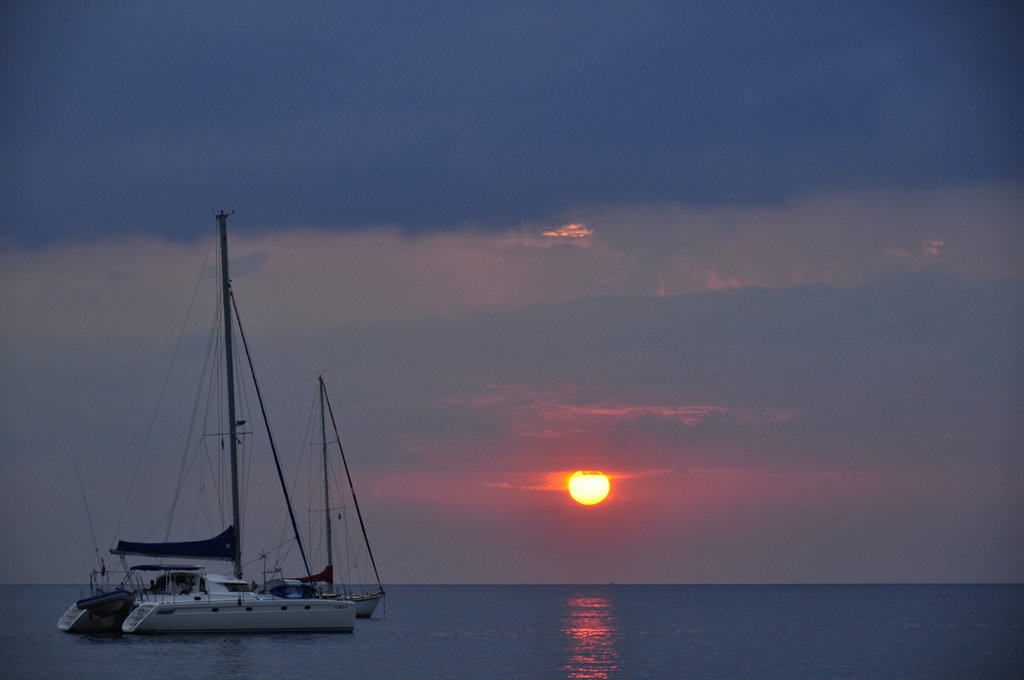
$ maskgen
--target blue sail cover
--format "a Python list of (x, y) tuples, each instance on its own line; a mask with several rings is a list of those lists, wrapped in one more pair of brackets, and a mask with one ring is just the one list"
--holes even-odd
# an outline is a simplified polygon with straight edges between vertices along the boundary
[(111, 549), (111, 553), (117, 555), (132, 555), (158, 557), (174, 557), (200, 559), (232, 560), (235, 556), (237, 541), (234, 526), (229, 526), (226, 530), (217, 536), (206, 540), (183, 542), (150, 543), (119, 541), (116, 549)]

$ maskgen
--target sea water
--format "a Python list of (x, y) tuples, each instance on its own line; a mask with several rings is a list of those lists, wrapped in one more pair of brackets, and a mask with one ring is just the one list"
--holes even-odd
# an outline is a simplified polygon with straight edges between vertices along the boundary
[(1024, 585), (580, 586), (553, 586), (392, 586), (373, 620), (358, 620), (353, 634), (287, 634), (138, 636), (65, 634), (57, 630), (57, 620), (81, 594), (78, 586), (0, 586), (0, 677), (11, 678), (396, 678), (859, 678), (1024, 678)]

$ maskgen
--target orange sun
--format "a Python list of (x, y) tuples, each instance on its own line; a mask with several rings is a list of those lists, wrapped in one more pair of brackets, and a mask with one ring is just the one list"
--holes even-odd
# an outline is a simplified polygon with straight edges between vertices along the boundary
[(594, 505), (601, 502), (608, 496), (610, 489), (610, 483), (608, 478), (605, 474), (595, 471), (577, 471), (568, 479), (568, 490), (571, 497), (577, 502), (584, 505)]

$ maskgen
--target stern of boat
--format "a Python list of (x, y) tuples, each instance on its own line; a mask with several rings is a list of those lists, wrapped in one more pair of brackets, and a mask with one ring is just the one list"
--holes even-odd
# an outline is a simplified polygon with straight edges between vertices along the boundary
[(155, 603), (144, 603), (136, 607), (122, 624), (120, 628), (124, 633), (134, 633), (140, 624), (157, 606)]
[(58, 623), (58, 628), (62, 631), (72, 633), (120, 632), (124, 616), (119, 613), (105, 616), (97, 615), (86, 609), (81, 609), (73, 604), (62, 617)]

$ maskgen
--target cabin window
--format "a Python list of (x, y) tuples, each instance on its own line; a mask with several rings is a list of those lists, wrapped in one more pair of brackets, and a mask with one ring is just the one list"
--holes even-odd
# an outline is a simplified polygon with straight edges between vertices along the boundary
[(172, 575), (173, 583), (172, 594), (177, 595), (181, 594), (185, 595), (190, 594), (194, 585), (195, 581), (194, 575), (190, 574), (177, 573)]

